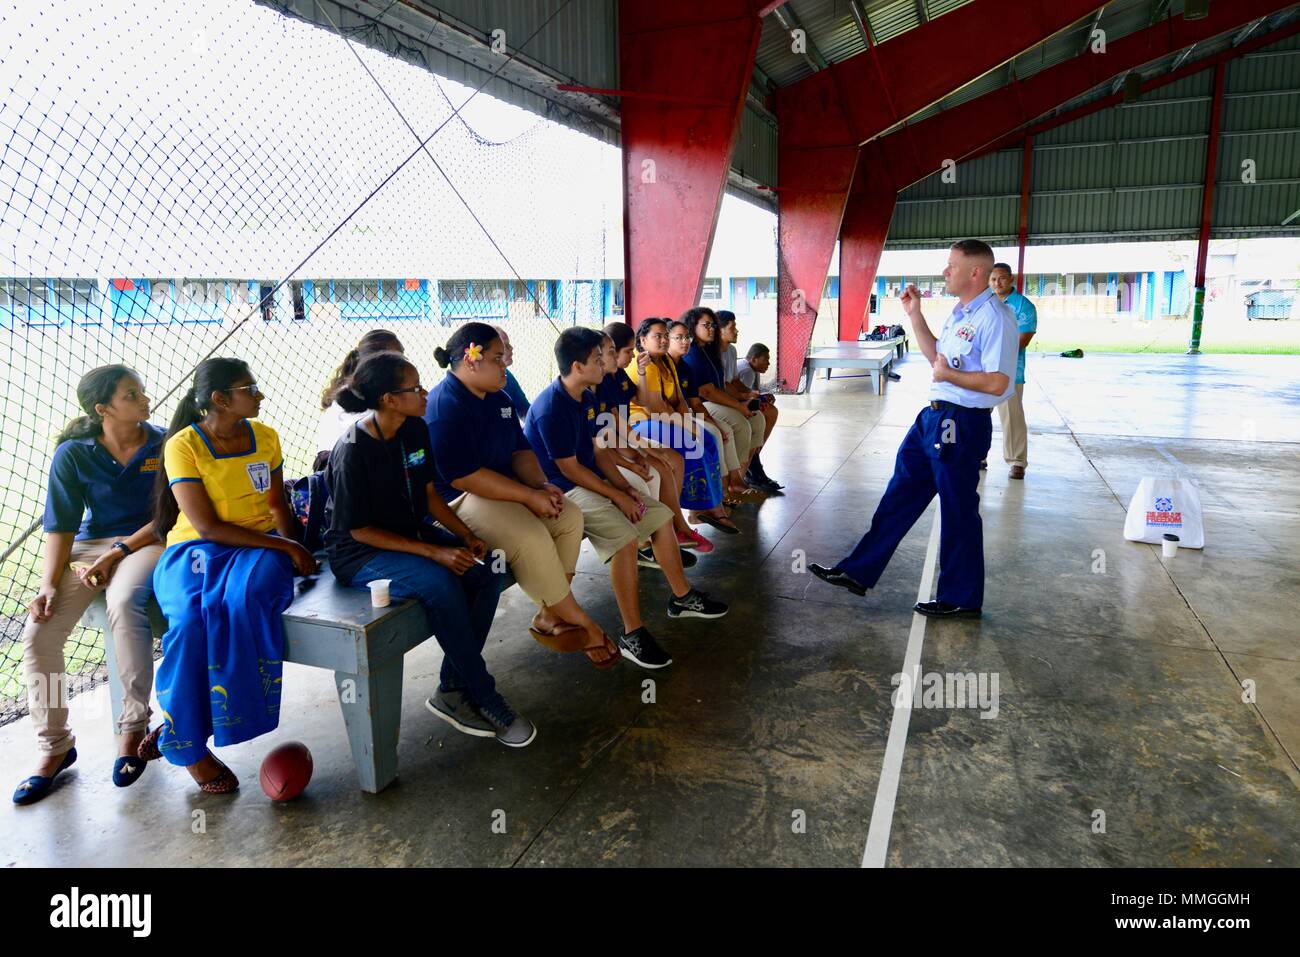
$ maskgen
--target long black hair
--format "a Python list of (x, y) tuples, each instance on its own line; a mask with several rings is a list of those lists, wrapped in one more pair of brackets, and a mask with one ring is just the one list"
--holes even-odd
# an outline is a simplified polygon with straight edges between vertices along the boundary
[(95, 368), (89, 371), (79, 380), (76, 391), (78, 403), (86, 414), (70, 419), (55, 439), (56, 446), (68, 440), (98, 437), (103, 434), (103, 419), (95, 409), (96, 404), (109, 404), (115, 394), (120, 381), (127, 376), (139, 378), (137, 373), (129, 367), (121, 364), (113, 364)]
[[(213, 392), (228, 392), (242, 378), (252, 378), (251, 370), (244, 360), (234, 358), (212, 357), (202, 361), (196, 369), (191, 389), (182, 394), (166, 435), (166, 440), (203, 419), (210, 407)], [(167, 534), (174, 526), (179, 514), (179, 509), (163, 463), (159, 470), (155, 487), (153, 529), (159, 539), (165, 540)]]
[[(721, 366), (720, 338), (717, 314), (709, 307), (698, 306), (687, 310), (683, 313), (679, 321), (686, 325), (691, 335), (693, 347), (698, 345), (715, 364)], [(713, 342), (706, 343), (696, 338), (695, 329), (698, 322), (705, 317), (712, 317), (715, 326)]]
[(379, 408), (384, 395), (400, 388), (403, 375), (415, 366), (400, 353), (389, 351), (370, 354), (361, 360), (354, 371), (337, 392), (336, 400), (347, 413), (358, 413)]
[(390, 331), (382, 329), (375, 329), (366, 333), (355, 348), (349, 351), (321, 395), (321, 409), (327, 409), (336, 400), (338, 392), (348, 378), (356, 369), (360, 360), (370, 354), (387, 351), (402, 352), (402, 346), (396, 335)]
[(606, 325), (603, 331), (612, 341), (616, 351), (620, 351), (634, 342), (635, 332), (628, 323), (621, 321), (613, 321)]
[(654, 325), (659, 324), (663, 325), (667, 327), (669, 323), (668, 319), (660, 317), (650, 317), (643, 320), (637, 328), (635, 336), (636, 342), (636, 351), (640, 353), (645, 351), (642, 341)]
[(471, 321), (465, 323), (455, 331), (444, 347), (435, 348), (434, 359), (441, 368), (449, 368), (454, 371), (462, 361), (467, 347), (471, 344), (476, 344), (485, 349), (500, 337), (494, 326), (481, 322)]

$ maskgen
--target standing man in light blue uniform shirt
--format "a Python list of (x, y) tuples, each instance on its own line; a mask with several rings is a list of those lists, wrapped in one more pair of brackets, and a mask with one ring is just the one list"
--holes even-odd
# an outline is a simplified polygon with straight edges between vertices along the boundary
[(1027, 428), (1023, 407), (1023, 398), (1025, 378), (1025, 349), (1036, 333), (1037, 323), (1036, 309), (1029, 300), (1014, 288), (1013, 277), (1010, 266), (1004, 263), (995, 263), (990, 278), (990, 288), (1014, 313), (1019, 332), (1018, 360), (1015, 391), (998, 409), (1004, 440), (1004, 459), (1010, 467), (1010, 479), (1023, 480), (1027, 463)]
[(918, 602), (913, 611), (931, 617), (979, 617), (983, 608), (984, 566), (978, 487), (981, 461), (987, 456), (992, 436), (991, 409), (1014, 393), (1018, 343), (1014, 314), (988, 287), (995, 258), (989, 246), (980, 240), (963, 240), (953, 244), (944, 274), (948, 294), (959, 299), (936, 340), (921, 312), (919, 291), (910, 284), (900, 299), (912, 323), (916, 342), (934, 370), (929, 404), (922, 409), (898, 450), (894, 474), (873, 516), (871, 526), (850, 555), (831, 568), (811, 563), (808, 568), (817, 578), (860, 595), (875, 585), (899, 543), (938, 494), (941, 511), (940, 571), (936, 601)]

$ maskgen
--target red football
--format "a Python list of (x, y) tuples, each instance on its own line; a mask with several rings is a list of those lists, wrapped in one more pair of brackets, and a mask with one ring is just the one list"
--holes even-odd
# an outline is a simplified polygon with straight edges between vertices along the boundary
[(262, 763), (260, 771), (260, 784), (267, 796), (276, 801), (286, 801), (295, 798), (307, 787), (313, 773), (313, 763), (311, 753), (305, 745), (299, 742), (290, 742), (277, 747), (268, 754)]

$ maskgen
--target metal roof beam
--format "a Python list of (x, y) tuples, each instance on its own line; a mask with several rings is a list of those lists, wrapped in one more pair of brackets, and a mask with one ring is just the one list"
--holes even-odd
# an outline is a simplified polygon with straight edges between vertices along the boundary
[(803, 26), (793, 8), (791, 2), (784, 5), (775, 9), (772, 13), (785, 30), (792, 34), (796, 30), (800, 30), (804, 34), (805, 48), (802, 55), (815, 72), (828, 68), (829, 63), (820, 52), (808, 31)]
[(915, 0), (915, 6), (918, 18), (921, 24), (929, 22), (929, 17), (926, 9), (924, 0)]
[[(1001, 142), (1019, 128), (1102, 83), (1112, 71), (1131, 71), (1180, 49), (1189, 48), (1286, 6), (1274, 0), (1234, 0), (1234, 4), (1216, 4), (1208, 17), (1193, 22), (1177, 18), (1111, 41), (1105, 56), (1079, 56), (914, 124), (867, 147), (881, 149), (887, 167), (896, 171), (900, 189), (939, 170), (945, 158), (958, 160), (983, 151), (983, 147)], [(1054, 126), (1064, 121), (1059, 116), (1047, 122)], [(996, 132), (999, 121), (1005, 126), (1002, 134)], [(1268, 36), (1275, 42), (1282, 30)], [(1247, 52), (1242, 47), (1232, 53)]]
[[(1254, 51), (1300, 33), (1300, 20), (1249, 40), (1236, 48), (1230, 48), (1183, 67), (1179, 71), (1169, 73), (1145, 82), (1142, 92), (1149, 92), (1205, 70), (1220, 62), (1250, 56)], [(1112, 94), (1002, 136), (982, 149), (965, 157), (967, 161), (1016, 144), (1025, 135), (1035, 136), (1101, 110), (1120, 105), (1121, 96)], [(1278, 91), (1265, 91), (1257, 95), (1275, 95)], [(1053, 148), (1046, 145), (1036, 144), (1038, 150)], [(1230, 132), (1222, 135), (1234, 136), (1239, 134)], [(1257, 134), (1265, 131), (1249, 131)]]
[(865, 47), (870, 48), (873, 44), (869, 24), (864, 12), (861, 7), (859, 0), (848, 0), (848, 5), (858, 31)]

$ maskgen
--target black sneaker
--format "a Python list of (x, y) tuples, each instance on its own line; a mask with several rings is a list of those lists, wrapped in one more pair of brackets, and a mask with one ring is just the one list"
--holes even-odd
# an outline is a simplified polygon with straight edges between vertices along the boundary
[[(638, 548), (638, 566), (659, 570), (661, 567), (654, 555), (652, 547)], [(683, 570), (694, 567), (698, 562), (698, 557), (683, 548), (680, 551)]]
[(672, 659), (656, 641), (648, 629), (642, 627), (618, 638), (617, 643), (623, 656), (635, 664), (647, 669), (656, 669), (664, 667), (672, 663)]
[(725, 603), (712, 598), (695, 588), (680, 598), (673, 596), (668, 600), (667, 615), (671, 618), (693, 617), (707, 619), (716, 619), (725, 616), (729, 610), (729, 606)]
[(751, 469), (745, 473), (745, 481), (751, 486), (768, 493), (777, 493), (785, 487), (774, 480), (763, 471)]

